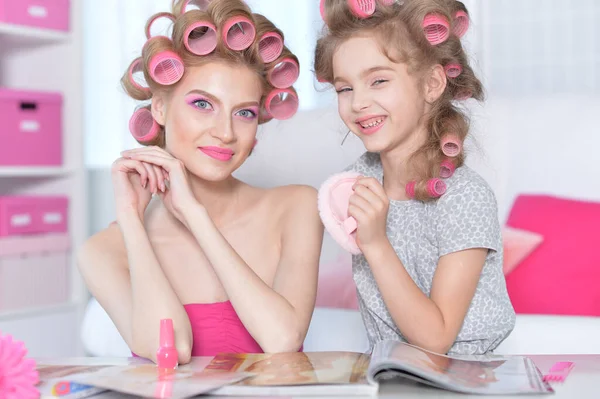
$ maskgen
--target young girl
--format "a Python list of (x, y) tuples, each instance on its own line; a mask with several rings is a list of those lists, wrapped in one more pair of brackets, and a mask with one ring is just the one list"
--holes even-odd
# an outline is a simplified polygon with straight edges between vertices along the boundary
[[(361, 311), (371, 343), (386, 339), (402, 340), (438, 353), (481, 354), (494, 350), (514, 328), (515, 314), (508, 296), (502, 269), (503, 258), (501, 232), (494, 193), (478, 174), (464, 165), (463, 143), (468, 132), (468, 120), (455, 104), (470, 97), (482, 100), (482, 86), (470, 66), (460, 40), (469, 25), (468, 12), (462, 3), (452, 0), (380, 0), (374, 1), (322, 0), (322, 14), (327, 26), (323, 37), (318, 40), (315, 56), (315, 70), (319, 80), (333, 84), (338, 94), (339, 114), (349, 129), (362, 140), (368, 151), (349, 169), (360, 174), (353, 183), (349, 196), (348, 215), (358, 229), (346, 237), (356, 246), (353, 269)], [(334, 226), (322, 217), (329, 231), (341, 226)]]
[[(151, 18), (146, 29), (148, 41), (123, 77), (124, 88), (132, 98), (152, 103), (135, 110), (129, 126), (132, 133), (145, 147), (124, 152), (112, 167), (117, 222), (90, 239), (79, 253), (79, 267), (90, 291), (107, 312), (134, 354), (156, 360), (161, 319), (172, 319), (179, 363), (187, 363), (191, 356), (207, 356), (222, 352), (294, 352), (301, 348), (311, 318), (316, 294), (317, 274), (323, 230), (316, 207), (316, 190), (301, 185), (264, 189), (252, 187), (234, 178), (232, 174), (248, 157), (255, 145), (258, 125), (273, 118), (284, 119), (292, 116), (299, 104), (292, 86), (299, 74), (298, 60), (283, 44), (283, 34), (263, 16), (252, 13), (243, 0), (214, 0), (210, 2), (183, 0), (174, 3), (173, 13), (161, 13)], [(168, 36), (151, 36), (158, 17), (173, 21), (173, 33)]]

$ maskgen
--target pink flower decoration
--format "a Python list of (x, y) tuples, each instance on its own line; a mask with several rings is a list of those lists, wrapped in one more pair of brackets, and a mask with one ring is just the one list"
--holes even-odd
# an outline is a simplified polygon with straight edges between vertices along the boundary
[(27, 351), (23, 342), (14, 341), (11, 335), (0, 336), (0, 398), (7, 399), (37, 399), (41, 395), (35, 386), (39, 383), (39, 376), (34, 359), (25, 359)]

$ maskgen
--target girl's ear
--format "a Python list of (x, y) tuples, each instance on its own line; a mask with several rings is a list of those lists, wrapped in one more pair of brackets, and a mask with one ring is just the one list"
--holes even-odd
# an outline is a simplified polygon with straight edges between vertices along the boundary
[(436, 101), (444, 92), (447, 86), (447, 79), (446, 74), (444, 68), (440, 65), (435, 65), (431, 70), (429, 75), (425, 81), (425, 98), (428, 103), (432, 103)]

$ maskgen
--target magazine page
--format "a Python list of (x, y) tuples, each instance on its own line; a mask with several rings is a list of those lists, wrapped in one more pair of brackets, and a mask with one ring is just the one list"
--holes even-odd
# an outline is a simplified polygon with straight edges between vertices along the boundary
[(296, 352), (292, 353), (260, 354), (218, 354), (205, 369), (204, 373), (239, 372), (253, 373), (253, 376), (235, 384), (218, 389), (211, 394), (216, 395), (368, 395), (377, 393), (377, 384), (368, 382), (366, 374), (369, 362), (369, 355), (359, 353), (343, 352)]
[(436, 354), (406, 343), (394, 341), (383, 341), (375, 345), (368, 373), (369, 378), (375, 381), (390, 377), (394, 375), (408, 378), (440, 388), (463, 393), (488, 394), (537, 394), (554, 393), (548, 382), (544, 382), (541, 374), (535, 365), (530, 359), (521, 356), (480, 359), (466, 359)]
[(113, 391), (150, 398), (161, 398), (180, 399), (192, 397), (209, 392), (217, 388), (240, 381), (249, 376), (249, 374), (232, 372), (226, 372), (218, 374), (208, 374), (188, 366), (181, 366), (176, 369), (162, 369), (153, 364), (139, 364), (141, 365), (116, 366), (103, 369), (92, 373), (76, 375), (70, 378), (73, 382), (102, 388)]
[(64, 399), (81, 399), (90, 397), (106, 390), (107, 389), (74, 383), (70, 381), (72, 377), (79, 374), (92, 373), (111, 366), (82, 366), (60, 365), (47, 365), (39, 364), (37, 368), (39, 375), (40, 382), (37, 387), (41, 395), (41, 399), (61, 398)]

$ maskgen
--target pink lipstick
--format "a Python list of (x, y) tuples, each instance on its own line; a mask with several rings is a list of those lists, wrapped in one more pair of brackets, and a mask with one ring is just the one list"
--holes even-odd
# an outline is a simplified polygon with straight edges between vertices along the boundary
[(229, 161), (233, 156), (233, 151), (229, 149), (225, 148), (218, 147), (212, 146), (205, 147), (199, 147), (200, 151), (212, 158), (221, 161)]

